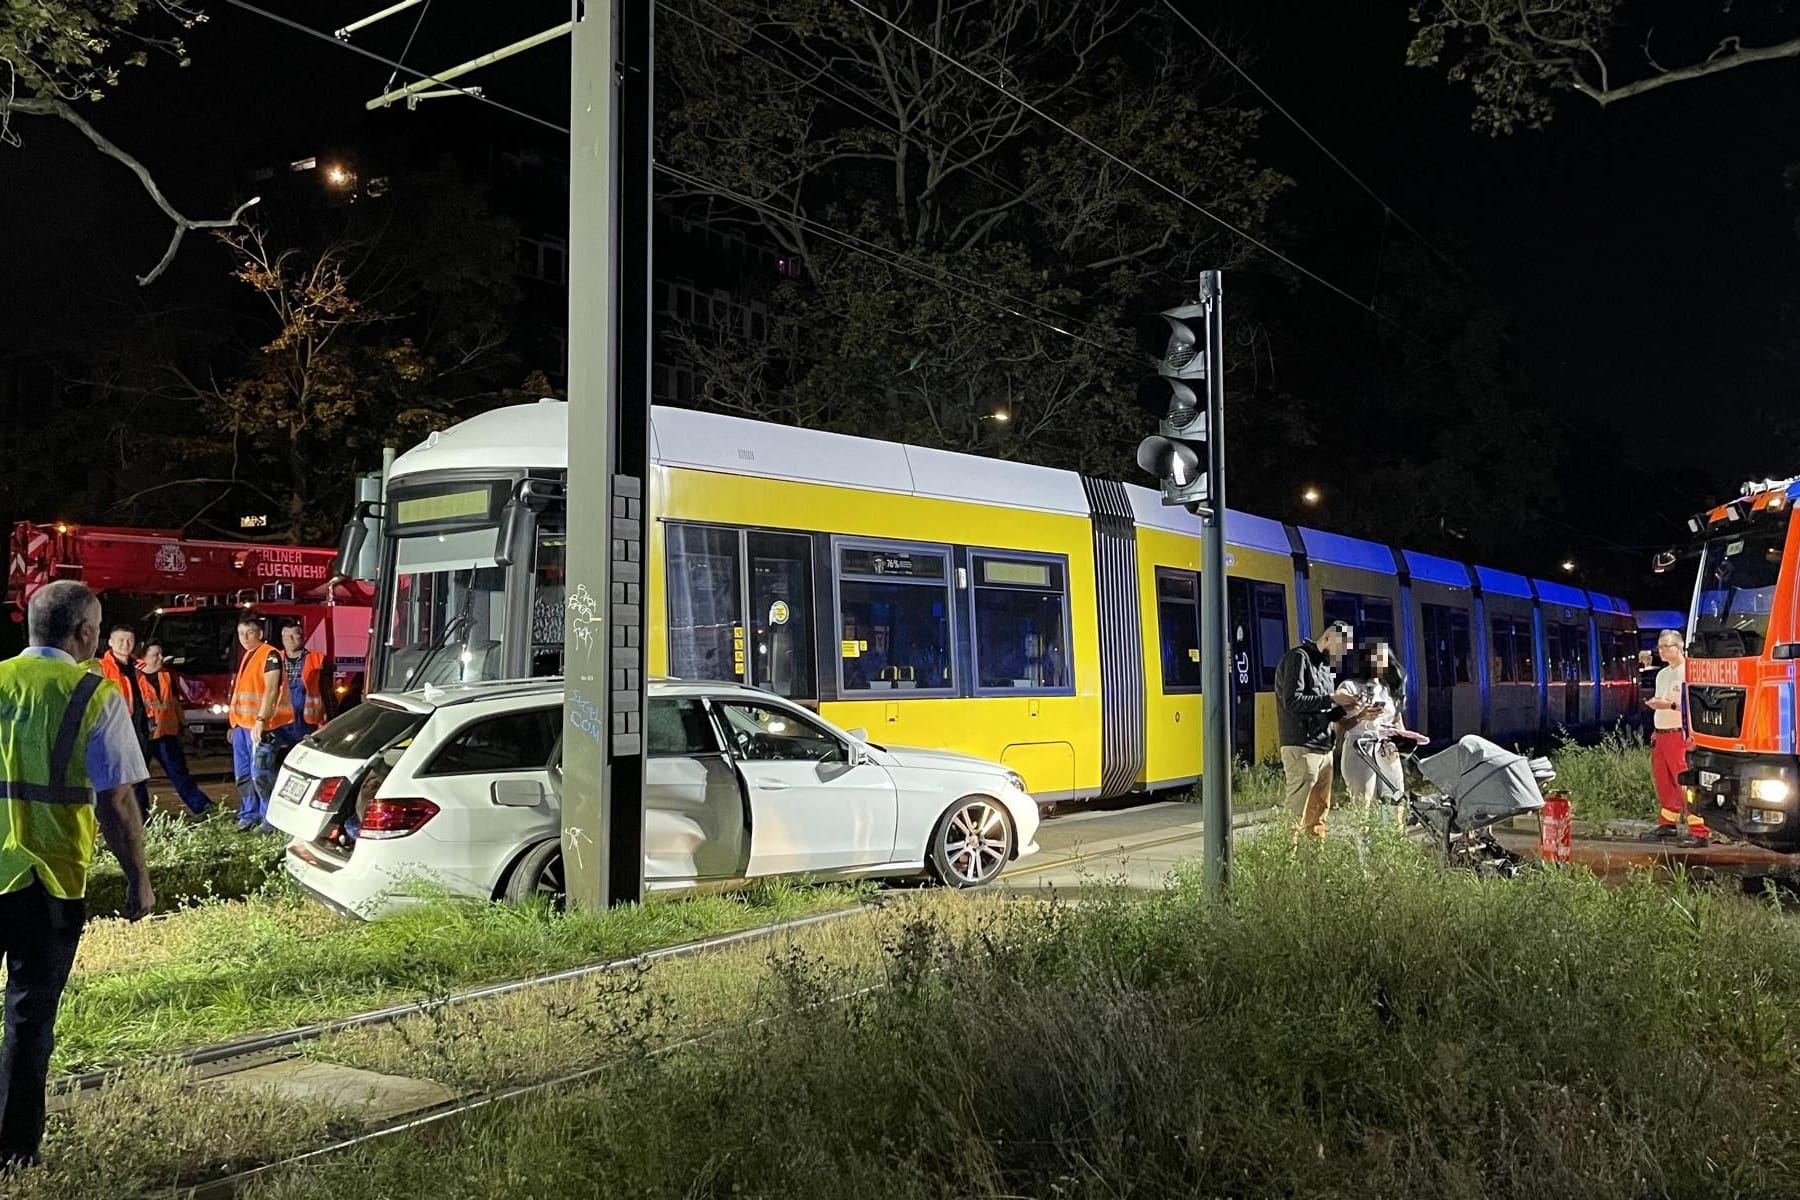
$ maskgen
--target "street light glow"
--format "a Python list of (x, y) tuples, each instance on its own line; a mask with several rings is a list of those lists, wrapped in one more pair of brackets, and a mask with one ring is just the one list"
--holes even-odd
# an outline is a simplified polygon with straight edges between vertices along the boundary
[(334, 165), (327, 169), (327, 179), (330, 184), (340, 187), (345, 186), (352, 182), (354, 178), (353, 174), (348, 169), (341, 165)]
[(1573, 573), (1577, 569), (1577, 565), (1575, 561), (1571, 559), (1566, 559), (1560, 564), (1562, 570), (1566, 573)]
[(1322, 494), (1319, 488), (1315, 486), (1308, 486), (1302, 491), (1301, 498), (1305, 504), (1316, 505), (1322, 500)]
[(998, 423), (1007, 423), (1010, 419), (1010, 414), (1003, 410), (996, 410), (992, 415), (992, 419)]

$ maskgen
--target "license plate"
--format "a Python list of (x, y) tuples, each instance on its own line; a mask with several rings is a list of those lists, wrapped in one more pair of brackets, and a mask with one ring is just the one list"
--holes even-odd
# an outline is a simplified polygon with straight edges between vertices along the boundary
[(290, 803), (299, 804), (303, 802), (313, 782), (310, 778), (296, 774), (292, 774), (283, 782), (278, 791), (279, 798)]
[(188, 732), (197, 735), (201, 735), (206, 733), (206, 726), (197, 724), (188, 726)]
[(1720, 776), (1719, 772), (1705, 771), (1698, 772), (1698, 778), (1699, 782), (1702, 787), (1711, 788), (1717, 785), (1720, 780)]

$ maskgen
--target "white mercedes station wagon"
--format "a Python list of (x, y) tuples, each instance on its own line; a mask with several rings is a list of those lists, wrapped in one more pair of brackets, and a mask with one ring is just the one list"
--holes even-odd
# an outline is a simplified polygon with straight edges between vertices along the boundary
[[(655, 679), (648, 684), (644, 841), (647, 891), (695, 890), (777, 875), (829, 879), (931, 875), (953, 888), (986, 884), (1017, 858), (1035, 853), (1040, 812), (1018, 775), (1001, 765), (954, 753), (873, 745), (785, 699), (740, 685)], [(563, 688), (561, 679), (536, 679), (372, 695), (292, 749), (277, 779), (268, 820), (292, 838), (284, 861), (304, 888), (341, 911), (367, 918), (428, 893), (512, 901), (563, 892), (559, 807)]]

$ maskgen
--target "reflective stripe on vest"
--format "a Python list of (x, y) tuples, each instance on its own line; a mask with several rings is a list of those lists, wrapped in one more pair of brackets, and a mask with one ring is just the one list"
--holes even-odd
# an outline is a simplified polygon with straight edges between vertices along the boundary
[(0, 825), (0, 892), (26, 887), (36, 877), (52, 895), (67, 899), (81, 898), (97, 840), (93, 791), (81, 750), (111, 699), (102, 675), (53, 659), (25, 655), (0, 665), (0, 706), (9, 718), (0, 730), (0, 797), (4, 800)]
[[(316, 729), (325, 723), (325, 709), (322, 689), (324, 685), (323, 680), (324, 656), (319, 651), (306, 652), (302, 669), (302, 678), (305, 694), (302, 720)], [(283, 695), (289, 715), (287, 722), (291, 722), (291, 697), (288, 693), (284, 672), (283, 685)]]
[[(263, 702), (267, 686), (267, 664), (271, 653), (279, 660), (279, 652), (265, 642), (246, 652), (238, 671), (231, 701), (229, 720), (230, 726), (248, 728), (261, 718)], [(284, 687), (278, 666), (276, 687), (278, 691), (274, 713), (265, 724), (274, 729), (288, 722), (281, 719), (283, 709), (291, 710), (291, 706), (279, 692)]]

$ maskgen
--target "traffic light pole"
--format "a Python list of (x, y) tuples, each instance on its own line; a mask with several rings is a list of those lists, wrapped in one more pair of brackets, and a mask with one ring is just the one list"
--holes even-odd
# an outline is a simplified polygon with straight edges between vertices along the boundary
[(569, 384), (564, 716), (561, 813), (564, 884), (570, 906), (591, 908), (637, 902), (643, 890), (644, 529), (647, 518), (650, 342), (653, 0), (573, 0), (570, 136)]
[(1230, 875), (1232, 743), (1231, 730), (1231, 640), (1229, 636), (1225, 539), (1226, 483), (1225, 467), (1222, 273), (1213, 269), (1200, 274), (1200, 302), (1205, 307), (1207, 472), (1209, 502), (1201, 509), (1202, 531), (1200, 584), (1201, 598), (1203, 773), (1202, 785), (1203, 881), (1208, 893), (1223, 895), (1228, 888)]

